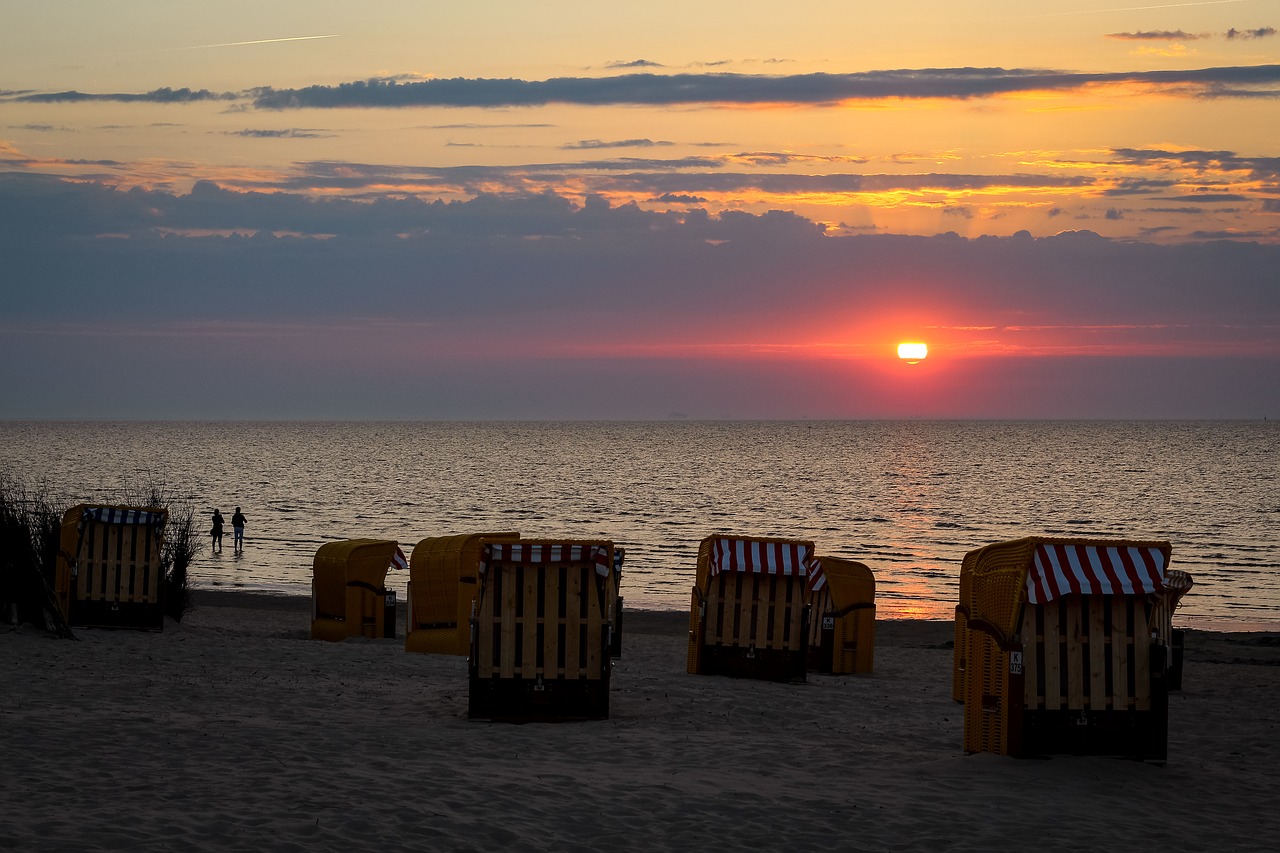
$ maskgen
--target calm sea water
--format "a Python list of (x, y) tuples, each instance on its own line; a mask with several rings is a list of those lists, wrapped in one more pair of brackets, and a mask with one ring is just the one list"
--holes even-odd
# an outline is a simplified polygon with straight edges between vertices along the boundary
[(423, 537), (486, 530), (516, 530), (527, 536), (608, 537), (627, 549), (622, 588), (629, 608), (687, 610), (698, 541), (716, 532), (812, 538), (819, 553), (861, 560), (876, 573), (878, 614), (888, 618), (953, 618), (960, 562), (965, 552), (989, 543), (1031, 535), (1170, 539), (1174, 566), (1194, 575), (1195, 588), (1183, 601), (1179, 624), (1223, 628), (1280, 628), (1280, 426), (1271, 422), (879, 422), (377, 423), (0, 422), (0, 472), (29, 483), (40, 481), (68, 505), (84, 500), (113, 500), (138, 483), (163, 482), (198, 508), (202, 528), (216, 505), (227, 518), (238, 504), (249, 520), (244, 555), (232, 554), (229, 527), (223, 554), (201, 553), (193, 570), (195, 585), (308, 595), (314, 551), (325, 541), (366, 536), (399, 540), (407, 553)]

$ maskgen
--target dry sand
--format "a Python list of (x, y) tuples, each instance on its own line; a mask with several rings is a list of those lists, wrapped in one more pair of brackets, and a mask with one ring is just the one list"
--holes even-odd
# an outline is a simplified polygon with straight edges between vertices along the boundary
[(516, 725), (468, 721), (465, 660), (404, 653), (402, 640), (353, 640), (336, 644), (308, 640), (309, 601), (238, 593), (199, 592), (195, 611), (160, 633), (80, 629), (78, 642), (55, 640), (29, 627), (0, 634), (0, 849), (77, 850), (879, 850), (1275, 850), (1280, 832), (1276, 777), (1280, 742), (1280, 634), (1188, 633), (1183, 689), (1171, 696), (1168, 760), (1164, 766), (1112, 758), (1058, 756), (1032, 760), (962, 753), (962, 707), (951, 701), (950, 622), (879, 622), (873, 676), (811, 676), (805, 685), (686, 675), (686, 614), (627, 612), (623, 654), (613, 673), (609, 721)]

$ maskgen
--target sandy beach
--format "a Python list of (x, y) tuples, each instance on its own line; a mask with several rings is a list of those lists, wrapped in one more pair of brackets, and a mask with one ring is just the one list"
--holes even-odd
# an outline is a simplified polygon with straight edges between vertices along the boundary
[(623, 655), (612, 674), (611, 719), (596, 722), (514, 725), (467, 720), (466, 665), (462, 658), (405, 654), (402, 640), (310, 641), (307, 599), (200, 590), (188, 618), (157, 633), (80, 629), (78, 642), (56, 640), (29, 626), (0, 632), (0, 848), (56, 850), (995, 850), (1273, 850), (1280, 825), (1275, 777), (1280, 746), (1280, 634), (1188, 632), (1182, 690), (1171, 695), (1167, 764), (1068, 755), (1026, 760), (962, 752), (962, 707), (951, 701), (951, 622), (880, 621), (874, 675), (810, 676), (808, 683), (790, 685), (685, 674), (687, 613), (627, 612)]

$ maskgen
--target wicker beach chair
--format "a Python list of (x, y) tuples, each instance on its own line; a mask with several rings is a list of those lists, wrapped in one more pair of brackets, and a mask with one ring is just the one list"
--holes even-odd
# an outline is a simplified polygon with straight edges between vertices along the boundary
[(964, 702), (964, 751), (1026, 756), (1056, 753), (1121, 755), (1157, 761), (1166, 760), (1173, 610), (1192, 583), (1189, 574), (1167, 570), (1172, 549), (1168, 542), (1042, 538), (1036, 537), (990, 545), (967, 554), (961, 566), (961, 599), (957, 608), (953, 696)]
[(805, 681), (809, 644), (809, 592), (822, 584), (822, 569), (810, 541), (764, 537), (736, 537), (716, 535), (701, 541), (692, 596), (687, 670), (691, 674), (724, 675), (782, 681)]
[(163, 549), (167, 510), (155, 507), (113, 506), (80, 504), (65, 512), (61, 527), (60, 546), (55, 569), (55, 595), (64, 618), (71, 626), (134, 628), (163, 631), (164, 619), (164, 580)]
[(518, 532), (494, 532), (423, 538), (414, 548), (410, 558), (410, 578), (407, 590), (405, 652), (431, 653), (467, 656), (470, 644), (470, 618), (477, 585), (478, 568), (484, 545), (493, 542), (513, 542), (519, 539)]
[(810, 624), (808, 667), (810, 671), (833, 674), (868, 673), (873, 672), (876, 607), (874, 574), (865, 564), (847, 559), (818, 556), (824, 582), (809, 592)]
[(392, 540), (372, 539), (349, 539), (324, 544), (317, 550), (313, 563), (311, 638), (337, 642), (350, 637), (383, 638), (394, 635), (394, 604), (388, 622), (389, 596), (394, 596), (385, 588), (386, 574), (399, 552), (398, 543)]
[(614, 558), (613, 542), (602, 540), (522, 540), (518, 542), (488, 543), (483, 547), (469, 661), (469, 717), (513, 721), (583, 719), (603, 719), (609, 716), (609, 689), (611, 668), (609, 595)]

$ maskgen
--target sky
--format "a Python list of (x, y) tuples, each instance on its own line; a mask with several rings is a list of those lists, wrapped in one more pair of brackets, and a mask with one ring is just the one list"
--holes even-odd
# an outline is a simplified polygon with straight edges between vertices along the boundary
[[(5, 0), (0, 58), (0, 419), (383, 419), (1280, 418), (1280, 4), (1277, 0), (969, 2), (576, 2), (176, 2), (172, 0)], [(910, 364), (895, 354), (900, 341), (927, 342), (928, 357)]]

